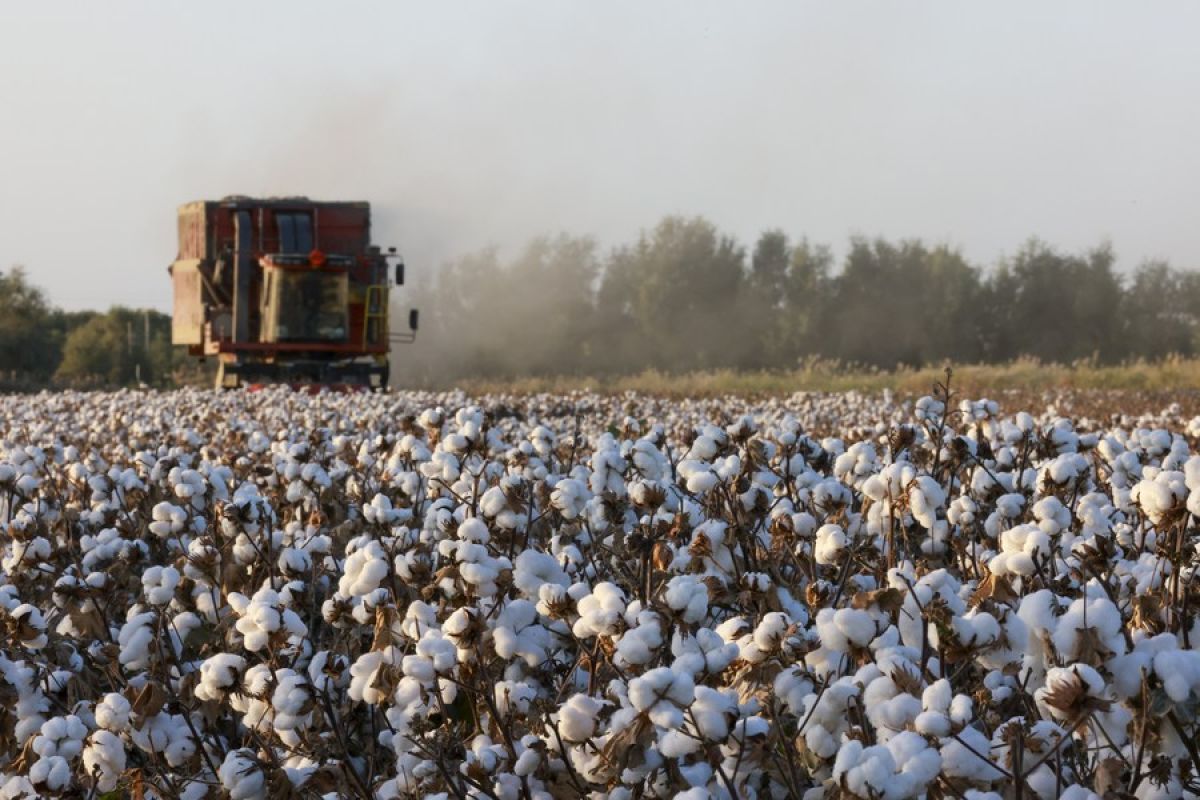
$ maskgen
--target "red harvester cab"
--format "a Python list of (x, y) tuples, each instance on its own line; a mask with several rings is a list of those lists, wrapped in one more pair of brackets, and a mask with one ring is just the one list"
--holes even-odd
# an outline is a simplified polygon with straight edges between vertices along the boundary
[[(187, 345), (192, 356), (218, 358), (217, 387), (235, 387), (243, 383), (275, 382), (387, 386), (390, 342), (414, 340), (418, 313), (410, 310), (408, 331), (393, 334), (389, 327), (389, 292), (393, 277), (396, 285), (403, 284), (404, 267), (391, 247), (386, 254), (370, 243), (370, 208), (367, 202), (317, 202), (302, 198), (259, 199), (233, 197), (190, 203), (179, 208), (179, 255), (169, 269), (174, 284), (173, 344)], [(389, 275), (389, 260), (396, 260), (394, 276)]]

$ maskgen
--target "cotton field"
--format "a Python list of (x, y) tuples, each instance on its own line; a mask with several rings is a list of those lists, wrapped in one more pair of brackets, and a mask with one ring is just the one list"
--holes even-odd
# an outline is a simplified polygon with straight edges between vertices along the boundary
[(1019, 404), (962, 398), (943, 386), (913, 401), (853, 394), (688, 401), (639, 396), (312, 395), (289, 392), (62, 393), (0, 398), (0, 798), (580, 798), (1167, 798), (1200, 796), (1200, 583), (1200, 421), (1172, 404), (1117, 416), (1071, 395)]

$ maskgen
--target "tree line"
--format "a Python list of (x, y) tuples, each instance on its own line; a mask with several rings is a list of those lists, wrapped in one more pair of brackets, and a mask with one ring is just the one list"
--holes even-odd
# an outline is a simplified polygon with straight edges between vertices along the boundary
[(629, 243), (604, 253), (592, 239), (565, 235), (537, 238), (507, 260), (493, 247), (446, 264), (419, 294), (425, 324), (418, 348), (398, 354), (400, 373), (439, 382), (456, 377), (626, 373), (649, 369), (676, 372), (716, 368), (785, 369), (813, 357), (872, 367), (919, 366), (949, 360), (959, 363), (1006, 362), (1023, 356), (1061, 364), (1085, 359), (1108, 363), (1139, 358), (1196, 355), (1200, 345), (1200, 274), (1156, 261), (1143, 263), (1127, 276), (1115, 271), (1115, 254), (1108, 244), (1074, 254), (1033, 239), (996, 265), (971, 264), (957, 248), (911, 240), (853, 237), (840, 263), (829, 247), (769, 229), (749, 249), (705, 219), (671, 216)]
[(7, 271), (0, 270), (0, 390), (23, 390), (54, 386), (105, 388), (135, 385), (168, 386), (173, 383), (173, 349), (170, 342), (170, 317), (157, 311), (115, 307), (106, 312), (88, 311), (65, 311), (52, 305), (42, 290), (31, 283), (22, 268), (15, 267)]
[[(669, 373), (711, 369), (788, 369), (812, 357), (881, 368), (935, 364), (1004, 362), (1023, 357), (1064, 364), (1086, 359), (1104, 363), (1200, 354), (1200, 273), (1147, 261), (1126, 275), (1116, 271), (1113, 249), (1105, 245), (1074, 254), (1033, 239), (996, 265), (970, 263), (957, 248), (914, 240), (853, 237), (839, 260), (830, 247), (768, 229), (749, 248), (705, 219), (670, 216), (629, 243), (605, 251), (592, 238), (564, 235), (537, 238), (508, 258), (492, 247), (449, 261), (408, 298), (423, 311), (418, 344), (396, 350), (393, 371), (397, 383), (446, 385), (458, 378), (622, 374), (654, 369)], [(170, 317), (158, 312), (117, 307), (105, 312), (57, 310), (19, 268), (0, 272), (0, 386), (169, 384), (191, 363), (170, 347)]]

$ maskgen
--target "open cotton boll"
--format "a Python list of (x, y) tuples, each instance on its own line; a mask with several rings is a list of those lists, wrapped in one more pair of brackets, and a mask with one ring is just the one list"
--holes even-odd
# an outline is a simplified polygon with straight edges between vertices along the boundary
[(378, 541), (371, 541), (365, 546), (349, 555), (345, 562), (342, 575), (339, 580), (338, 589), (341, 594), (350, 597), (361, 597), (379, 588), (381, 582), (390, 572), (389, 559)]
[(851, 648), (863, 648), (870, 644), (879, 632), (875, 620), (870, 613), (864, 610), (844, 608), (835, 610), (826, 608), (817, 613), (816, 623), (818, 634), (822, 645), (832, 650), (846, 652)]
[(503, 719), (515, 715), (524, 715), (528, 713), (531, 703), (537, 698), (537, 689), (523, 681), (500, 681), (494, 686), (495, 702), (499, 714)]
[(1058, 618), (1052, 637), (1053, 644), (1062, 658), (1068, 662), (1080, 661), (1097, 665), (1102, 661), (1125, 652), (1125, 642), (1122, 630), (1122, 619), (1120, 611), (1097, 587), (1093, 596), (1074, 599), (1064, 614)]
[(814, 558), (818, 564), (827, 565), (836, 563), (849, 545), (850, 541), (844, 530), (840, 526), (833, 524), (827, 524), (822, 526), (817, 530), (814, 551)]
[(909, 508), (914, 518), (927, 530), (934, 530), (937, 513), (945, 504), (945, 493), (941, 486), (932, 478), (928, 476), (918, 476), (909, 486), (908, 490)]
[(1165, 470), (1156, 474), (1153, 478), (1140, 481), (1133, 487), (1130, 497), (1131, 501), (1140, 508), (1149, 520), (1159, 526), (1167, 524), (1169, 517), (1183, 506), (1189, 495), (1185, 473)]
[(605, 582), (596, 585), (592, 593), (581, 598), (576, 605), (580, 617), (573, 625), (574, 635), (581, 638), (603, 635), (612, 635), (619, 632), (626, 609), (626, 601), (624, 595), (616, 585)]
[(276, 685), (271, 697), (271, 705), (274, 711), (273, 726), (276, 732), (286, 742), (293, 745), (299, 744), (299, 737), (295, 734), (296, 730), (308, 727), (313, 719), (313, 699), (306, 677), (291, 670), (279, 670), (276, 675)]
[(1035, 700), (1046, 715), (1060, 720), (1075, 720), (1088, 711), (1108, 709), (1109, 704), (1106, 698), (1107, 686), (1103, 677), (1093, 668), (1085, 664), (1075, 664), (1069, 667), (1052, 668), (1047, 671), (1044, 686), (1035, 692)]
[[(69, 762), (66, 758), (59, 756), (50, 756), (37, 759), (29, 769), (29, 780), (34, 786), (52, 793), (62, 792), (70, 785), (72, 774)], [(35, 797), (45, 796), (43, 792), (38, 792)]]
[(131, 706), (128, 700), (122, 694), (113, 692), (105, 695), (103, 699), (95, 706), (95, 718), (96, 724), (105, 729), (117, 733), (121, 733), (127, 729), (130, 722)]
[(231, 800), (264, 800), (267, 796), (266, 777), (253, 751), (247, 748), (229, 751), (220, 767), (218, 776), (222, 786), (229, 795)]
[(603, 707), (602, 702), (586, 694), (579, 693), (570, 696), (557, 712), (558, 731), (565, 741), (575, 743), (585, 741), (595, 735), (598, 721), (597, 717)]
[(992, 558), (987, 567), (991, 573), (998, 576), (1029, 576), (1035, 573), (1039, 562), (1044, 563), (1049, 554), (1050, 543), (1049, 537), (1043, 529), (1034, 524), (1023, 524), (1002, 532), (1000, 538), (1001, 552)]
[(900, 689), (889, 675), (881, 675), (867, 684), (863, 692), (863, 703), (868, 719), (877, 730), (880, 741), (885, 741), (893, 735), (909, 727), (921, 713), (922, 705), (920, 699)]
[(666, 758), (682, 758), (700, 749), (703, 745), (702, 741), (680, 730), (672, 730), (663, 734), (656, 745), (659, 752)]
[(651, 661), (664, 641), (662, 625), (657, 614), (653, 612), (642, 612), (639, 616), (637, 625), (626, 630), (620, 637), (616, 644), (615, 662), (618, 667), (624, 669), (634, 666), (647, 664)]
[(23, 603), (11, 609), (8, 614), (14, 632), (20, 639), (20, 643), (23, 648), (35, 652), (44, 648), (48, 642), (45, 619), (39, 608), (29, 603)]
[(168, 604), (172, 598), (181, 578), (180, 573), (173, 567), (153, 566), (148, 568), (143, 572), (141, 580), (146, 601), (152, 605), (158, 606)]
[(58, 756), (71, 760), (81, 752), (84, 740), (88, 732), (87, 728), (76, 715), (54, 717), (46, 721), (41, 727), (39, 734), (32, 739), (31, 750), (43, 758)]
[(832, 775), (834, 781), (843, 786), (855, 797), (872, 798), (888, 798), (898, 796), (889, 793), (889, 784), (894, 785), (896, 770), (896, 764), (889, 750), (883, 745), (864, 747), (862, 743), (856, 740), (850, 740), (838, 752)]
[(663, 599), (670, 608), (678, 612), (680, 619), (687, 623), (696, 623), (701, 621), (708, 613), (709, 594), (707, 585), (693, 575), (680, 575), (672, 578), (667, 584)]
[(551, 502), (554, 508), (567, 520), (576, 520), (582, 515), (590, 497), (587, 486), (581, 481), (568, 478), (564, 478), (556, 483), (551, 494)]
[(156, 504), (152, 510), (152, 520), (148, 525), (149, 531), (160, 538), (166, 538), (181, 533), (187, 523), (188, 513), (182, 508), (166, 501)]
[(394, 508), (390, 498), (378, 492), (367, 505), (363, 505), (363, 515), (367, 522), (384, 525), (390, 525), (399, 520), (405, 514), (405, 510)]
[(736, 694), (729, 690), (718, 690), (705, 686), (696, 686), (695, 691), (695, 700), (692, 704), (690, 710), (697, 732), (708, 741), (720, 742), (729, 735), (730, 727), (738, 718), (738, 702)]
[(98, 730), (91, 734), (83, 751), (82, 763), (85, 771), (96, 778), (96, 789), (101, 792), (113, 792), (126, 769), (126, 753), (124, 744), (117, 735), (107, 730)]
[(668, 729), (677, 727), (682, 724), (683, 716), (681, 709), (691, 704), (694, 698), (695, 687), (692, 677), (684, 673), (676, 673), (666, 666), (651, 670), (629, 681), (628, 693), (631, 705), (638, 711), (647, 713), (651, 721), (655, 724)]
[(514, 563), (513, 583), (525, 596), (532, 599), (538, 597), (542, 587), (552, 583), (564, 587), (569, 585), (570, 579), (566, 572), (552, 555), (534, 550), (525, 550), (518, 555)]
[(252, 652), (264, 650), (273, 636), (281, 636), (285, 639), (305, 635), (308, 629), (297, 613), (286, 607), (279, 593), (272, 589), (265, 587), (258, 590), (252, 598), (248, 599), (236, 593), (231, 593), (229, 600), (238, 617), (235, 627), (242, 634), (245, 648)]
[(709, 463), (691, 459), (680, 462), (677, 468), (678, 475), (683, 479), (684, 485), (688, 492), (697, 495), (703, 495), (711, 490), (720, 483), (721, 479)]
[(1168, 650), (1153, 656), (1153, 670), (1162, 682), (1163, 690), (1175, 703), (1186, 703), (1191, 695), (1200, 696), (1200, 650)]
[(230, 653), (219, 653), (205, 660), (200, 666), (200, 679), (195, 690), (196, 697), (202, 700), (219, 702), (225, 698), (228, 691), (237, 685), (246, 666), (246, 661), (243, 657)]
[(118, 633), (119, 659), (121, 664), (132, 670), (142, 670), (148, 666), (152, 657), (152, 646), (155, 642), (157, 615), (151, 611), (131, 615)]

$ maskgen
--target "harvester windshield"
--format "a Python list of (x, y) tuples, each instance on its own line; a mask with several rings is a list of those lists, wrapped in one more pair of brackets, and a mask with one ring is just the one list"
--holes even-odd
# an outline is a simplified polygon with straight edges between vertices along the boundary
[(282, 269), (267, 269), (264, 333), (267, 341), (284, 342), (344, 342), (348, 332), (348, 275), (340, 271)]

